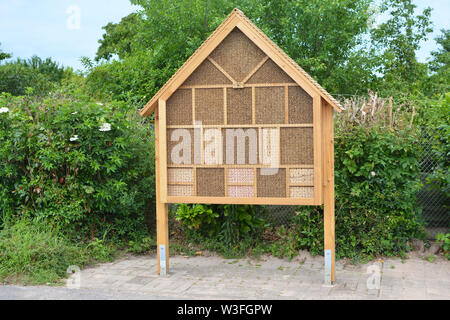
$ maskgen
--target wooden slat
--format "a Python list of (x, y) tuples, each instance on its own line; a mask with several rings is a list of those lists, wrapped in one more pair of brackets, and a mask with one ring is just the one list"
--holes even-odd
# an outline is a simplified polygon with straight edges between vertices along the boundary
[(257, 180), (257, 168), (255, 167), (253, 168), (254, 172), (254, 179), (253, 183), (254, 187), (254, 194), (256, 198), (258, 193)]
[[(202, 127), (207, 128), (244, 128), (242, 129), (251, 128), (262, 128), (260, 127), (269, 128), (309, 128), (314, 127), (314, 124), (310, 123), (306, 124), (242, 124), (234, 125), (230, 124), (222, 125), (202, 125)], [(182, 128), (188, 129), (193, 128), (196, 126), (194, 125), (168, 125), (167, 128), (172, 129), (184, 129)]]
[[(195, 92), (196, 94), (195, 90), (197, 89), (193, 88), (192, 89), (192, 116), (193, 122), (192, 127), (195, 126), (196, 116), (196, 109), (195, 105), (196, 101)], [(172, 127), (171, 125), (170, 127)]]
[(224, 104), (224, 125), (227, 125), (228, 122), (227, 117), (227, 103), (228, 105), (227, 98), (227, 88), (223, 88), (224, 92), (224, 98), (223, 96)]
[(252, 87), (252, 124), (256, 124), (256, 100), (255, 87)]
[(193, 182), (168, 182), (168, 185), (174, 185), (189, 186), (193, 186)]
[(254, 182), (228, 182), (228, 186), (253, 186), (254, 184)]
[(322, 137), (321, 112), (322, 114), (321, 97), (317, 95), (313, 97), (313, 120), (314, 124), (313, 131), (314, 160), (314, 185), (316, 186), (314, 189), (314, 197), (318, 203), (323, 203), (321, 183), (322, 181)]
[(229, 178), (228, 175), (228, 168), (224, 168), (224, 181), (225, 193), (225, 197), (226, 197), (230, 196), (228, 194), (228, 186), (230, 185), (228, 179)]
[(237, 204), (260, 205), (318, 205), (313, 198), (307, 198), (303, 199), (299, 198), (275, 198), (253, 197), (244, 198), (230, 197), (188, 197), (168, 196), (168, 203), (192, 203), (215, 204)]
[(160, 196), (162, 202), (166, 202), (167, 194), (167, 145), (166, 122), (166, 102), (160, 98), (159, 105), (159, 136), (160, 142), (159, 147), (160, 169), (160, 184), (161, 182), (160, 190), (161, 194)]
[(237, 82), (235, 81), (233, 77), (226, 72), (215, 60), (210, 57), (207, 57), (208, 60), (222, 73), (233, 83)]
[(193, 168), (194, 174), (194, 182), (193, 180), (194, 193), (193, 191), (194, 196), (197, 196), (197, 168), (195, 167)]
[[(220, 165), (212, 164), (171, 164), (167, 167), (172, 168), (214, 168), (218, 167), (223, 168), (258, 168), (270, 168), (270, 165), (256, 164), (227, 164), (225, 163)], [(310, 169), (314, 169), (314, 165), (286, 165), (280, 164), (278, 168)]]
[(285, 124), (289, 124), (289, 106), (288, 91), (289, 87), (287, 86), (283, 87), (285, 88), (284, 93), (285, 91), (285, 102), (284, 100), (285, 106)]
[[(203, 85), (184, 85), (179, 87), (179, 89), (204, 89), (227, 88), (233, 88), (233, 84), (207, 84)], [(292, 87), (296, 87), (300, 86), (296, 83), (292, 82), (293, 83), (266, 83), (244, 84), (243, 86), (244, 88), (248, 88), (267, 87), (286, 87), (284, 86)]]
[[(314, 184), (312, 183), (290, 183), (290, 181), (289, 181), (288, 185), (291, 187), (314, 187)], [(290, 179), (290, 177), (288, 178)]]
[(242, 82), (245, 84), (262, 66), (269, 58), (268, 56), (265, 56), (257, 65), (244, 79)]

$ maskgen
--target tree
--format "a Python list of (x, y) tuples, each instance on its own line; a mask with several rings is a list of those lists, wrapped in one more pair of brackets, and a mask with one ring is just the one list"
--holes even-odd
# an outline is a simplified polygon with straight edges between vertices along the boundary
[(0, 92), (8, 92), (14, 95), (21, 95), (25, 94), (26, 88), (29, 87), (33, 88), (36, 95), (41, 95), (47, 93), (55, 84), (60, 83), (64, 77), (68, 75), (71, 71), (70, 69), (66, 69), (55, 62), (50, 58), (44, 59), (34, 56), (29, 59), (21, 59), (19, 57), (16, 61), (8, 62), (0, 66)]
[[(240, 8), (289, 55), (327, 89), (332, 92), (364, 92), (374, 76), (368, 52), (359, 49), (363, 42), (363, 35), (367, 34), (369, 21), (373, 13), (371, 5), (374, 0), (320, 0), (313, 2), (306, 0), (287, 1), (233, 0), (131, 0), (132, 4), (140, 6), (141, 10), (124, 18), (120, 23), (107, 25), (95, 60), (108, 60), (115, 54), (120, 60), (108, 66), (104, 64), (92, 69), (93, 74), (90, 78), (91, 86), (104, 88), (108, 87), (107, 91), (114, 92), (113, 96), (118, 97), (129, 96), (128, 91), (140, 92), (137, 100), (152, 96), (218, 26), (234, 7)], [(136, 83), (146, 83), (145, 91), (129, 86), (115, 70), (123, 70), (126, 64), (127, 75), (131, 70)], [(148, 68), (143, 72), (140, 65), (133, 66), (138, 56), (147, 60), (139, 62)], [(143, 76), (150, 77), (146, 79), (136, 79)]]
[(437, 51), (433, 51), (431, 54), (433, 58), (429, 64), (429, 68), (432, 73), (427, 84), (426, 88), (430, 95), (441, 95), (449, 92), (450, 76), (450, 29), (441, 29), (442, 34), (435, 39), (440, 46), (441, 47)]
[(105, 32), (102, 39), (99, 40), (100, 46), (98, 49), (95, 60), (98, 62), (102, 59), (109, 60), (116, 54), (121, 60), (133, 52), (133, 47), (137, 46), (138, 48), (143, 46), (142, 42), (138, 40), (144, 31), (144, 27), (145, 21), (140, 13), (132, 13), (125, 17), (117, 24), (109, 23), (102, 28)]
[(426, 8), (420, 15), (415, 15), (416, 5), (412, 4), (412, 0), (384, 0), (381, 7), (381, 13), (389, 13), (389, 18), (371, 31), (372, 42), (378, 51), (376, 54), (379, 66), (376, 71), (381, 75), (381, 82), (378, 89), (388, 95), (396, 95), (400, 92), (409, 94), (413, 94), (420, 89), (421, 84), (427, 75), (427, 69), (426, 64), (417, 62), (416, 52), (420, 47), (421, 41), (426, 40), (427, 35), (432, 31), (430, 18), (431, 8)]
[(314, 1), (304, 0), (256, 1), (249, 0), (242, 2), (242, 8), (255, 23), (259, 27), (293, 59), (329, 91), (335, 93), (346, 93), (365, 92), (372, 76), (372, 68), (368, 53), (364, 51), (364, 36), (369, 30), (369, 23), (374, 13), (372, 0), (318, 0)]
[(4, 52), (0, 50), (0, 63), (3, 60), (10, 58), (11, 58), (12, 55), (8, 53)]

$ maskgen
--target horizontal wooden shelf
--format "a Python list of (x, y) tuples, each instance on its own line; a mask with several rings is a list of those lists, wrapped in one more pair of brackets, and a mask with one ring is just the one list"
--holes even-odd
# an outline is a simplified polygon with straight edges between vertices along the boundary
[(309, 127), (313, 128), (315, 126), (311, 123), (306, 123), (304, 124), (228, 124), (206, 125), (167, 125), (167, 129), (197, 129), (204, 128), (202, 129), (215, 128), (219, 129), (228, 128), (244, 128), (242, 129), (251, 128), (309, 128)]
[(194, 196), (190, 197), (182, 196), (167, 196), (167, 203), (192, 203), (215, 204), (237, 204), (260, 205), (320, 205), (323, 204), (319, 202), (312, 198), (274, 198), (252, 197), (245, 198), (239, 197), (208, 197)]
[[(233, 84), (209, 84), (205, 85), (188, 85), (180, 86), (179, 89), (207, 89), (228, 88), (233, 88)], [(268, 87), (273, 87), (300, 86), (296, 83), (256, 83), (254, 84), (245, 84), (244, 83), (243, 88), (247, 88)]]
[[(238, 169), (243, 168), (255, 168), (276, 169), (267, 165), (257, 164), (227, 164), (214, 164), (210, 165), (206, 164), (167, 164), (167, 168), (234, 168)], [(284, 165), (280, 164), (278, 169), (286, 169), (284, 168), (291, 169), (289, 168), (296, 169), (313, 169), (315, 165)]]

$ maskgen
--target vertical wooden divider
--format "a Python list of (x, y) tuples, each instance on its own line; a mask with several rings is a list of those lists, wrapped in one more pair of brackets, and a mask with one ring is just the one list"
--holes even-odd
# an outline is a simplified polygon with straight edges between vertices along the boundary
[[(194, 125), (194, 137), (192, 137), (193, 139), (195, 138), (195, 126), (196, 122), (195, 109), (196, 98), (195, 97), (195, 88), (192, 88), (192, 125)], [(195, 154), (194, 155), (194, 159), (191, 159), (191, 160), (193, 164), (193, 176), (194, 174), (193, 181), (193, 190), (194, 196), (197, 196), (197, 169), (195, 161)], [(194, 144), (195, 144), (195, 140), (194, 140)], [(194, 151), (195, 152), (195, 148)]]
[(323, 152), (322, 147), (322, 106), (320, 94), (313, 97), (313, 132), (314, 166), (314, 196), (315, 202), (319, 205), (323, 203), (323, 198), (321, 184), (322, 186), (322, 173), (323, 169), (322, 164), (322, 156)]
[[(223, 97), (224, 103), (224, 125), (227, 125), (228, 121), (227, 116), (227, 89), (228, 88), (224, 87), (224, 99)], [(224, 170), (224, 183), (225, 193), (225, 197), (228, 197), (228, 167), (225, 167)], [(221, 136), (222, 137), (221, 152), (223, 153), (224, 136)], [(224, 161), (224, 154), (222, 154), (222, 164)], [(224, 130), (220, 129), (222, 135)]]
[(255, 90), (256, 90), (254, 86), (252, 86), (252, 124), (256, 124), (256, 95)]
[(289, 105), (288, 92), (289, 88), (290, 87), (286, 86), (284, 88), (285, 98), (285, 102), (284, 100), (285, 106), (285, 124), (289, 124)]

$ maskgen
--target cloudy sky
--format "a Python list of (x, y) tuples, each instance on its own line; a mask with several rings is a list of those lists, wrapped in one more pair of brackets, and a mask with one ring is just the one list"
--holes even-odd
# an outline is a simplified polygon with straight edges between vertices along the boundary
[[(67, 66), (71, 66), (77, 69), (82, 68), (78, 59), (82, 56), (94, 57), (98, 47), (98, 41), (103, 33), (102, 27), (109, 22), (119, 22), (121, 18), (136, 10), (127, 0), (0, 0), (0, 34), (1, 50), (8, 52), (12, 52), (15, 57), (27, 58), (35, 54), (41, 57), (51, 57), (55, 60)], [(424, 43), (418, 55), (420, 60), (424, 61), (429, 57), (429, 53), (436, 48), (434, 39), (442, 28), (450, 29), (450, 0), (414, 0), (420, 10), (428, 6), (433, 7), (432, 19), (435, 31), (430, 37), (430, 40)]]

